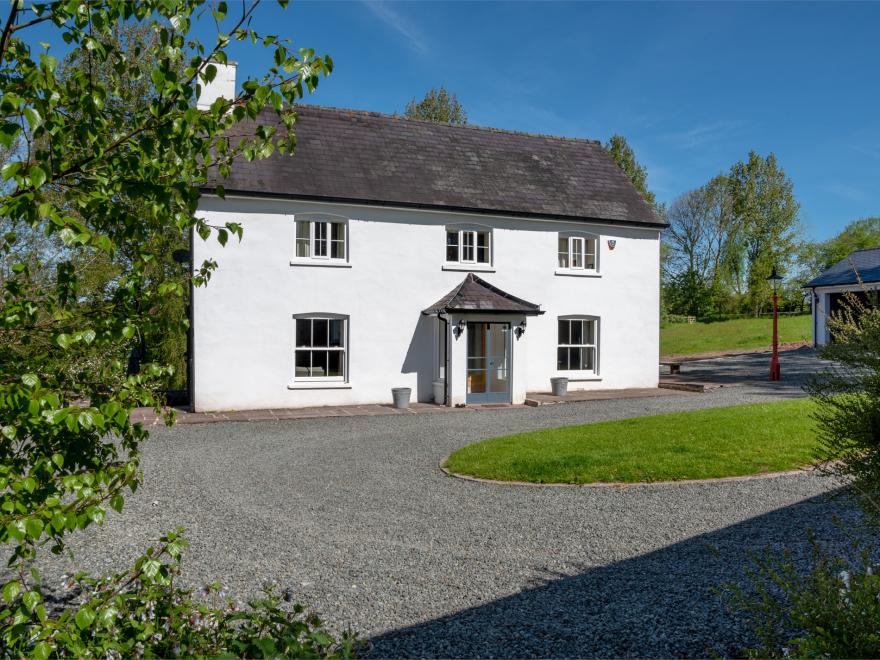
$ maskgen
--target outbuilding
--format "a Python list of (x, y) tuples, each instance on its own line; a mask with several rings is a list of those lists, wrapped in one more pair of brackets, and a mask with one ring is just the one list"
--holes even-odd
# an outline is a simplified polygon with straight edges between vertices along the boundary
[(880, 296), (880, 248), (857, 250), (838, 262), (805, 285), (804, 288), (811, 291), (813, 331), (814, 345), (823, 345), (831, 341), (831, 334), (828, 328), (829, 317), (844, 308), (847, 293), (853, 295), (864, 304), (876, 305)]

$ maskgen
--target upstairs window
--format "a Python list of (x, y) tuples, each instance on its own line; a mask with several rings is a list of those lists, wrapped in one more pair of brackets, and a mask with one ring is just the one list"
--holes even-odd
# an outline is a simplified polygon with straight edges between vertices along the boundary
[(446, 261), (449, 263), (490, 265), (491, 261), (491, 231), (487, 228), (457, 227), (451, 226), (446, 229)]
[(295, 348), (294, 352), (295, 380), (314, 381), (344, 381), (346, 377), (347, 337), (347, 317), (304, 316), (295, 318)]
[(591, 317), (558, 318), (558, 332), (557, 371), (581, 371), (598, 373), (598, 319)]
[(558, 240), (558, 268), (567, 270), (598, 271), (597, 251), (598, 240), (595, 236), (571, 233), (572, 234), (560, 234)]
[(299, 260), (322, 260), (345, 261), (347, 257), (347, 224), (344, 220), (328, 219), (324, 216), (304, 216), (296, 219), (295, 257)]

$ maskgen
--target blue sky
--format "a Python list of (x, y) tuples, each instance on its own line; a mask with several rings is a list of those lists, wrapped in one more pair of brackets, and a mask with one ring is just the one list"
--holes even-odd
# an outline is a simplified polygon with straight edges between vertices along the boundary
[[(408, 100), (442, 84), (459, 96), (472, 123), (526, 131), (606, 140), (613, 133), (624, 134), (649, 172), (649, 186), (663, 202), (701, 184), (753, 150), (775, 153), (794, 183), (807, 236), (818, 239), (830, 237), (850, 221), (880, 211), (880, 3), (636, 3), (292, 2), (285, 12), (268, 1), (256, 11), (255, 29), (292, 38), (295, 43), (331, 54), (337, 67), (311, 100), (319, 104), (400, 113)], [(240, 62), (240, 76), (257, 75), (272, 53), (251, 46), (230, 53)], [(238, 10), (238, 2), (230, 2), (230, 14)]]

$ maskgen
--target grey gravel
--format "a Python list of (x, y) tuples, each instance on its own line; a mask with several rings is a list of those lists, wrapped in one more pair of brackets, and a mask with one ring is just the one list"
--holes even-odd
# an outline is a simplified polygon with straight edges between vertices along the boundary
[(828, 499), (836, 484), (813, 473), (743, 481), (604, 488), (538, 488), (482, 484), (446, 477), (437, 463), (454, 449), (487, 436), (567, 424), (799, 396), (799, 383), (789, 382), (773, 389), (749, 383), (701, 394), (591, 402), (531, 408), (440, 414), (191, 425), (157, 430), (145, 448), (145, 486), (128, 501), (124, 514), (110, 516), (104, 527), (79, 536), (74, 543), (75, 557), (45, 561), (49, 576), (81, 567), (100, 572), (124, 567), (160, 532), (183, 524), (193, 545), (185, 557), (184, 577), (193, 587), (218, 579), (239, 599), (255, 593), (266, 580), (288, 588), (338, 630), (350, 627), (372, 643), (366, 653), (378, 656), (704, 656), (712, 652), (732, 653), (749, 639), (740, 620), (725, 611), (713, 587), (741, 577), (747, 551), (768, 546), (806, 556), (806, 527), (830, 543), (841, 537), (831, 517), (856, 515), (838, 498)]

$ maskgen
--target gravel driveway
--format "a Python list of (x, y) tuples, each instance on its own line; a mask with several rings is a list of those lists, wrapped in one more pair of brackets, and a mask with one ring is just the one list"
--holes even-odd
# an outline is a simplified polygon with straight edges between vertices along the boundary
[(726, 387), (709, 393), (448, 414), (194, 425), (157, 430), (145, 450), (146, 485), (129, 501), (123, 514), (110, 516), (104, 528), (80, 536), (75, 543), (76, 561), (54, 559), (47, 572), (69, 571), (74, 566), (98, 570), (121, 568), (162, 531), (183, 524), (193, 545), (185, 560), (185, 579), (196, 586), (219, 578), (237, 598), (249, 595), (268, 579), (289, 588), (338, 629), (350, 626), (372, 641), (372, 655), (484, 656), (705, 655), (712, 649), (728, 653), (744, 640), (742, 625), (724, 611), (712, 588), (739, 575), (748, 549), (786, 546), (801, 556), (806, 550), (804, 529), (811, 525), (822, 539), (836, 538), (831, 514), (853, 515), (841, 501), (823, 497), (835, 484), (812, 474), (720, 483), (643, 486), (624, 488), (542, 488), (486, 485), (445, 477), (436, 466), (450, 451), (481, 438), (506, 432), (799, 395), (796, 383), (772, 391), (752, 386)]

